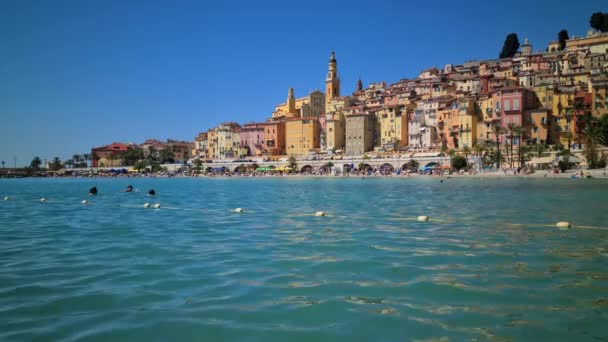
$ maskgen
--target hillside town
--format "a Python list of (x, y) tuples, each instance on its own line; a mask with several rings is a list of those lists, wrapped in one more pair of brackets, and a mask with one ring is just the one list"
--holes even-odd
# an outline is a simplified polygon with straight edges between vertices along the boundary
[[(608, 34), (591, 29), (585, 37), (574, 37), (561, 42), (552, 40), (543, 51), (536, 51), (527, 38), (513, 57), (452, 64), (423, 70), (415, 79), (403, 79), (390, 85), (385, 82), (370, 83), (365, 88), (362, 80), (358, 80), (355, 91), (350, 95), (342, 94), (336, 54), (331, 51), (325, 83), (325, 92), (314, 90), (305, 96), (297, 97), (294, 88), (287, 89), (286, 101), (276, 105), (266, 121), (245, 123), (225, 122), (199, 133), (192, 142), (150, 140), (138, 145), (146, 156), (151, 151), (171, 150), (171, 161), (225, 160), (249, 157), (278, 158), (292, 156), (298, 159), (314, 155), (333, 155), (356, 156), (391, 153), (403, 151), (463, 151), (471, 153), (483, 146), (500, 148), (495, 153), (504, 162), (522, 159), (521, 150), (534, 145), (551, 146), (574, 151), (582, 150), (588, 142), (586, 134), (593, 119), (608, 113)], [(91, 149), (92, 166), (118, 166), (126, 163), (119, 157), (132, 146), (121, 142)]]

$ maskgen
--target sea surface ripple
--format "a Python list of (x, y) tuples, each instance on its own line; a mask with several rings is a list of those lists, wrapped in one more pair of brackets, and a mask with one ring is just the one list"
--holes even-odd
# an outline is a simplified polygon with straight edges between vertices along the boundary
[[(608, 341), (608, 184), (607, 180), (525, 179), (448, 179), (443, 184), (436, 178), (292, 178), (252, 179), (40, 179), (0, 180), (0, 199), (10, 195), (9, 201), (0, 201), (0, 341), (58, 340), (67, 341), (171, 341), (175, 340), (242, 341)], [(556, 221), (570, 221), (575, 228), (563, 231), (553, 227)], [(90, 186), (99, 188), (98, 196), (86, 196)], [(143, 208), (145, 202), (162, 204), (160, 209)], [(130, 183), (138, 190), (130, 194), (122, 191)], [(429, 215), (429, 222), (417, 222), (417, 215)], [(145, 196), (149, 188), (157, 190), (154, 198)], [(314, 217), (315, 211), (325, 211), (328, 216)], [(231, 211), (237, 206), (246, 209), (242, 214)]]

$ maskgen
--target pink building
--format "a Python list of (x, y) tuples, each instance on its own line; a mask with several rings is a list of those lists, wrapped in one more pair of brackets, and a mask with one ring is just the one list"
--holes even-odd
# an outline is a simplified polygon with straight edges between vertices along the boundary
[(265, 131), (266, 123), (250, 123), (244, 125), (241, 129), (239, 133), (240, 137), (240, 143), (242, 147), (246, 147), (248, 150), (248, 155), (252, 156), (261, 155), (265, 148)]
[[(524, 124), (523, 120), (524, 110), (536, 108), (537, 104), (535, 94), (532, 90), (519, 86), (512, 87), (507, 87), (499, 89), (493, 93), (494, 113), (500, 117), (500, 126), (506, 130), (509, 124), (514, 124), (517, 126), (523, 126)], [(506, 136), (504, 133), (500, 139), (503, 144), (506, 140)], [(519, 144), (518, 139), (514, 140), (514, 144)]]

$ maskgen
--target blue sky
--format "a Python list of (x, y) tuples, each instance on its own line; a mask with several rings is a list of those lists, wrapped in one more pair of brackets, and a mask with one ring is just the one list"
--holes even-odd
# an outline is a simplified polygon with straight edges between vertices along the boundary
[(493, 2), (463, 1), (240, 1), (62, 1), (0, 0), (0, 159), (12, 166), (15, 155), (18, 165), (28, 164), (34, 156), (67, 158), (76, 153), (88, 153), (91, 148), (116, 141), (141, 142), (148, 138), (193, 140), (196, 134), (223, 121), (259, 121), (269, 117), (275, 104), (285, 101), (288, 87), (294, 87), (298, 98), (315, 89), (323, 89), (330, 50), (335, 50), (344, 94), (352, 92), (359, 76), (367, 83), (385, 80), (389, 82), (414, 77), (425, 68), (476, 59), (496, 58), (507, 33), (516, 31), (521, 41), (527, 36), (536, 50), (545, 48), (548, 41), (555, 39), (559, 30), (565, 28), (573, 35), (585, 35), (592, 12), (608, 10), (608, 6), (597, 0), (579, 1), (565, 5), (553, 0)]

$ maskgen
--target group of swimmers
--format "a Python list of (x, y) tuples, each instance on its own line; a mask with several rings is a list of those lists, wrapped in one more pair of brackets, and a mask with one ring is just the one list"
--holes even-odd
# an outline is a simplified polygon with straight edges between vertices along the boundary
[[(98, 189), (94, 186), (89, 189), (89, 195), (91, 195), (93, 196), (98, 194)], [(134, 189), (132, 185), (128, 185), (125, 190), (125, 192), (133, 192)], [(149, 191), (148, 189), (148, 196), (155, 196), (155, 194), (156, 194), (154, 189), (150, 189)]]

